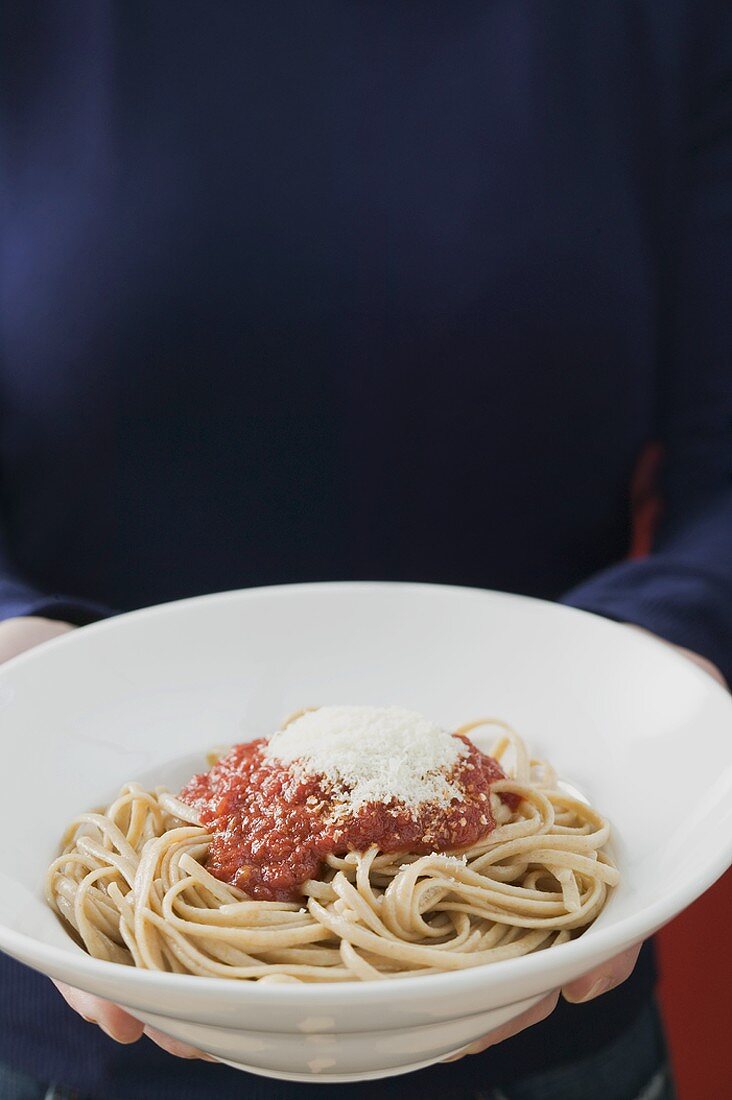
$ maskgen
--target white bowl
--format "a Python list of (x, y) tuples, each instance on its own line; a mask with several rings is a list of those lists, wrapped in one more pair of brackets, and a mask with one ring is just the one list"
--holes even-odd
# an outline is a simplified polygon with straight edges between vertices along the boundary
[[(274, 587), (198, 598), (134, 613), (73, 632), (0, 668), (0, 717), (5, 782), (0, 807), (0, 948), (39, 971), (124, 1005), (143, 1021), (251, 1072), (304, 1082), (360, 1080), (407, 1072), (443, 1058), (530, 1006), (536, 999), (658, 929), (705, 890), (728, 867), (732, 853), (732, 702), (726, 692), (686, 659), (650, 637), (591, 615), (539, 601), (490, 592), (436, 586), (345, 583)], [(597, 922), (581, 938), (549, 950), (485, 967), (397, 981), (314, 986), (264, 985), (138, 970), (92, 959), (73, 942), (43, 900), (43, 875), (69, 819), (111, 797), (124, 781), (182, 783), (210, 746), (272, 732), (281, 717), (303, 704), (326, 703), (404, 704), (450, 727), (488, 713), (505, 717), (612, 821), (614, 850), (623, 878)]]

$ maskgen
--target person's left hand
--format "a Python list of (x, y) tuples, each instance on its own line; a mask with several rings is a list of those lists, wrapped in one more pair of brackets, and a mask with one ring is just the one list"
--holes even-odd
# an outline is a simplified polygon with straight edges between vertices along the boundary
[[(615, 957), (543, 998), (529, 1010), (472, 1043), (444, 1061), (450, 1062), (472, 1054), (476, 1054), (513, 1036), (548, 1017), (557, 1005), (560, 994), (570, 1003), (581, 1003), (592, 1000), (618, 986), (628, 978), (634, 969), (642, 944), (638, 943)], [(726, 680), (718, 668), (709, 660), (683, 647), (673, 646), (677, 651), (696, 664), (727, 689)]]

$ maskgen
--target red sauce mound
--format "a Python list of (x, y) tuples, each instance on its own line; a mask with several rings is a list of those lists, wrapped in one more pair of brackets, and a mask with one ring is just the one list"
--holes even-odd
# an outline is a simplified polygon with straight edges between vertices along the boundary
[[(462, 800), (455, 799), (448, 807), (425, 803), (415, 811), (395, 800), (387, 804), (369, 802), (354, 813), (333, 819), (333, 794), (323, 777), (302, 775), (295, 767), (264, 757), (265, 738), (234, 746), (209, 772), (197, 775), (181, 790), (180, 799), (196, 809), (212, 836), (206, 867), (213, 876), (234, 885), (256, 900), (297, 901), (302, 883), (318, 876), (325, 856), (366, 850), (374, 843), (383, 852), (405, 850), (422, 854), (471, 846), (495, 827), (489, 800), (490, 784), (506, 776), (496, 760), (480, 751), (463, 736), (469, 754), (459, 760), (448, 777), (464, 791)], [(514, 809), (520, 799), (505, 793), (502, 799)]]

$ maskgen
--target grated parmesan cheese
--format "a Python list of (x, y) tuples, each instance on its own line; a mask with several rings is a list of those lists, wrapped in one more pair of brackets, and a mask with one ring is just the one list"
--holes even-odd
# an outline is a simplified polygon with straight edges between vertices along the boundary
[(264, 756), (297, 766), (307, 773), (321, 775), (333, 786), (337, 800), (344, 803), (344, 812), (351, 812), (370, 802), (387, 803), (395, 798), (411, 809), (427, 802), (447, 807), (453, 799), (465, 797), (462, 789), (447, 778), (454, 766), (468, 751), (464, 744), (418, 713), (400, 707), (348, 706), (326, 706), (303, 714), (270, 738)]

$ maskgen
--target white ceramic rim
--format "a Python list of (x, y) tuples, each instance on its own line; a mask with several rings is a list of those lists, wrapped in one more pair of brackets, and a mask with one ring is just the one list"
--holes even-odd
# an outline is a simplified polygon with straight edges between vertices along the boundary
[[(229, 1000), (232, 993), (267, 1006), (289, 1003), (317, 1006), (334, 1002), (382, 1003), (387, 989), (438, 1000), (442, 993), (465, 993), (488, 983), (500, 984), (510, 974), (516, 980), (550, 976), (553, 971), (586, 962), (589, 968), (659, 929), (711, 886), (732, 865), (732, 828), (729, 834), (701, 860), (693, 880), (681, 884), (639, 911), (609, 926), (591, 929), (579, 938), (552, 948), (511, 959), (455, 971), (400, 979), (397, 983), (355, 981), (304, 985), (251, 983), (229, 978), (215, 978), (143, 970), (92, 958), (81, 949), (71, 964), (81, 979), (96, 975), (115, 979), (121, 992), (149, 988), (180, 994), (197, 990), (201, 996), (220, 993)], [(623, 625), (582, 610), (526, 596), (473, 587), (400, 582), (344, 581), (268, 586), (203, 595), (132, 611), (83, 627), (85, 635), (117, 629), (126, 621), (171, 614), (190, 605), (229, 600), (233, 597), (255, 599), (260, 595), (285, 598), (294, 588), (303, 592), (356, 591), (390, 587), (471, 593), (525, 602), (561, 615), (590, 618), (607, 630), (625, 630)], [(0, 949), (32, 961), (32, 967), (42, 971), (69, 970), (69, 952), (0, 925)], [(707, 689), (728, 697), (727, 691), (710, 676), (661, 640), (637, 631), (634, 643), (663, 648), (667, 659), (701, 678)], [(39, 649), (73, 644), (75, 631), (56, 638), (5, 663), (3, 669), (34, 660)]]

